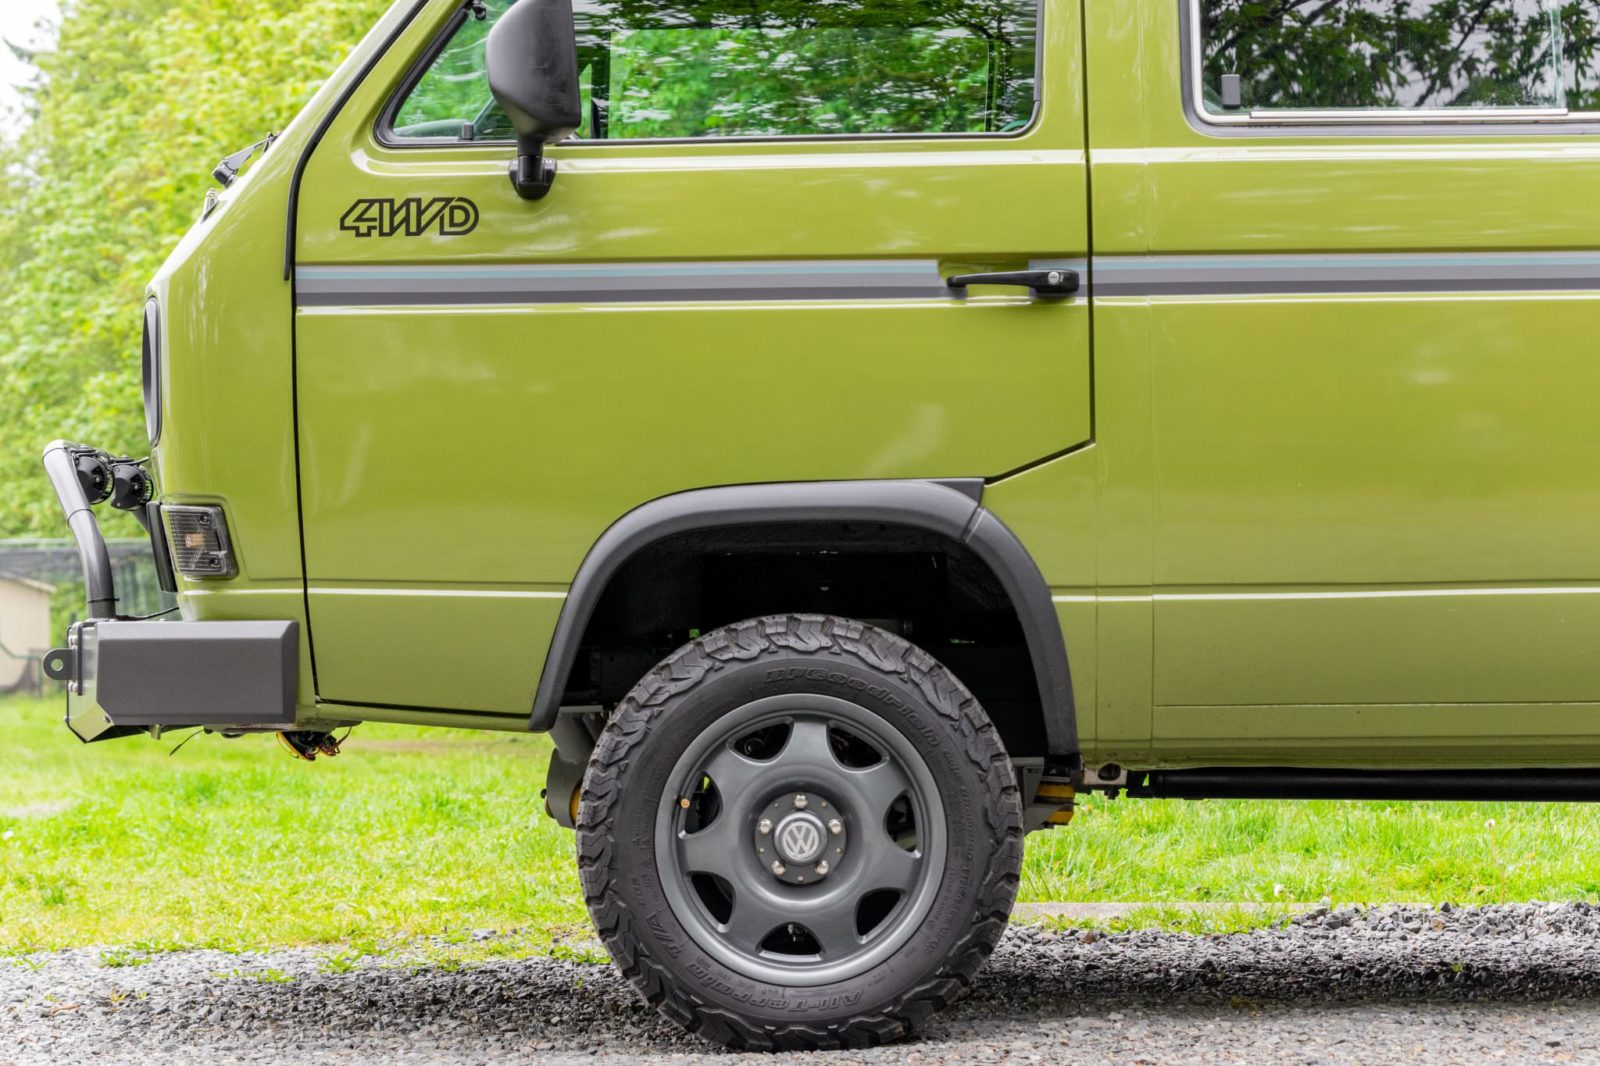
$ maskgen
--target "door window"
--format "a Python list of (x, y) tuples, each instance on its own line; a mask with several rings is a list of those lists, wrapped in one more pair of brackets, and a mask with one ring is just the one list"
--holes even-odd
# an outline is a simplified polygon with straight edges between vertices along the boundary
[(1270, 2), (1263, 0), (1192, 0), (1198, 19), (1200, 102), (1205, 112), (1217, 116), (1328, 111), (1435, 111), (1473, 113), (1508, 109), (1550, 111), (1585, 110), (1596, 104), (1596, 46), (1600, 39), (1600, 5), (1593, 0), (1322, 0), (1316, 3)]
[[(855, 135), (1008, 133), (1026, 128), (1037, 107), (1038, 0), (784, 0), (776, 3), (625, 0), (580, 3), (576, 12), (586, 116), (579, 138), (618, 140)], [(489, 0), (484, 20), (467, 14), (400, 102), (386, 135), (398, 141), (510, 139), (511, 126), (490, 97), (484, 60), (486, 32), (514, 0)]]

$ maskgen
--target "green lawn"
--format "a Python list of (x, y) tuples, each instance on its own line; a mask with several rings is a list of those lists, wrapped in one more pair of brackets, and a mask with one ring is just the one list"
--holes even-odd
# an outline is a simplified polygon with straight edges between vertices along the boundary
[[(160, 742), (137, 738), (83, 746), (60, 725), (60, 700), (12, 700), (0, 702), (0, 952), (83, 945), (116, 946), (138, 952), (185, 946), (243, 949), (300, 944), (350, 945), (353, 950), (418, 943), (425, 936), (463, 945), (456, 955), (573, 950), (566, 942), (586, 938), (586, 917), (577, 893), (570, 836), (543, 816), (538, 795), (550, 746), (544, 737), (372, 726), (358, 727), (340, 758), (309, 764), (290, 759), (269, 736), (230, 740), (202, 735), (171, 756), (177, 737)], [(1600, 856), (1593, 844), (1596, 811), (1580, 806), (1132, 801), (1086, 802), (1072, 827), (1031, 837), (1021, 896), (1026, 900), (1117, 901), (1438, 901), (1461, 903), (1600, 898)], [(508, 933), (485, 947), (472, 947), (467, 934), (481, 928)], [(1176, 916), (1153, 906), (1133, 923), (1172, 923)], [(1245, 919), (1225, 915), (1180, 921), (1227, 925)]]

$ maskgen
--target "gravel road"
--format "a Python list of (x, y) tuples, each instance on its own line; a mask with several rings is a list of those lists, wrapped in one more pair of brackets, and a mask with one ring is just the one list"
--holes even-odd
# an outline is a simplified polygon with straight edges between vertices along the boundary
[(1537, 1062), (1600, 1062), (1600, 906), (1531, 904), (1475, 909), (1318, 909), (1282, 927), (1234, 935), (1192, 936), (1150, 931), (1108, 936), (1027, 926), (1012, 929), (972, 994), (916, 1044), (865, 1052), (734, 1056), (687, 1037), (643, 1007), (608, 966), (548, 959), (495, 963), (455, 973), (367, 960), (347, 972), (329, 973), (325, 952), (301, 950), (252, 955), (190, 952), (159, 955), (141, 966), (106, 967), (95, 950), (69, 951), (0, 962), (0, 1063), (154, 1063), (175, 1057), (203, 1063), (346, 1063), (673, 1062), (948, 1063), (1033, 1062), (1195, 1064), (1458, 1062), (1485, 1058)]

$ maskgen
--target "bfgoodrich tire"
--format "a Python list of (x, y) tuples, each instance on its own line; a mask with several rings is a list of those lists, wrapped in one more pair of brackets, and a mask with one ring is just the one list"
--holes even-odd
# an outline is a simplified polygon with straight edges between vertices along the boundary
[(681, 648), (642, 679), (612, 716), (589, 763), (578, 816), (579, 863), (585, 897), (597, 930), (622, 972), (661, 1013), (693, 1031), (732, 1047), (758, 1049), (858, 1047), (905, 1037), (966, 990), (1003, 932), (1016, 892), (1022, 853), (1021, 813), (1015, 779), (997, 732), (971, 693), (928, 654), (882, 629), (833, 616), (795, 615), (755, 619), (718, 630)]

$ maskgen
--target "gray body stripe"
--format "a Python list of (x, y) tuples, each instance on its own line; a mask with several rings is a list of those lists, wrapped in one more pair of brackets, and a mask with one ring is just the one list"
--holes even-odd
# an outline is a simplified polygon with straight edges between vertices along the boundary
[(1495, 253), (1153, 256), (1096, 258), (1092, 269), (1092, 291), (1097, 296), (1292, 294), (1559, 291), (1600, 290), (1600, 253), (1563, 252), (1559, 253)]
[[(297, 296), (301, 307), (436, 306), (739, 301), (952, 300), (935, 260), (770, 261), (476, 266), (303, 266), (297, 273)], [(1450, 253), (1117, 256), (1083, 259), (1039, 259), (1029, 264), (1036, 269), (1073, 269), (1085, 274), (1086, 290), (1100, 297), (1391, 293), (1600, 292), (1600, 252)]]
[(384, 267), (305, 267), (297, 273), (297, 293), (301, 307), (395, 305), (542, 304), (581, 303), (945, 298), (951, 296), (934, 260), (811, 261), (498, 266)]
[(1269, 281), (1216, 283), (1196, 281), (1189, 282), (1101, 283), (1092, 287), (1094, 295), (1103, 297), (1128, 296), (1178, 296), (1372, 294), (1503, 292), (1577, 291), (1600, 290), (1600, 276), (1586, 279), (1567, 279), (1540, 281), (1509, 279), (1421, 279), (1374, 282), (1351, 278), (1317, 281), (1282, 278)]
[(792, 275), (796, 276), (886, 274), (913, 275), (937, 268), (934, 260), (769, 260), (695, 262), (562, 264), (403, 266), (353, 266), (301, 267), (298, 273), (299, 278), (312, 281), (336, 278), (392, 279), (397, 278), (429, 279), (441, 276), (526, 279), (587, 277), (604, 279), (679, 277), (687, 275), (740, 276), (756, 273)]
[(834, 288), (820, 287), (743, 288), (735, 289), (685, 288), (669, 295), (661, 289), (632, 291), (608, 289), (527, 292), (433, 291), (427, 293), (363, 292), (346, 294), (328, 293), (300, 293), (298, 302), (301, 307), (395, 306), (458, 306), (554, 304), (717, 302), (732, 301), (823, 301), (922, 298), (949, 298), (949, 290), (942, 286), (936, 289), (925, 285), (921, 291), (898, 287), (875, 287), (868, 284)]

